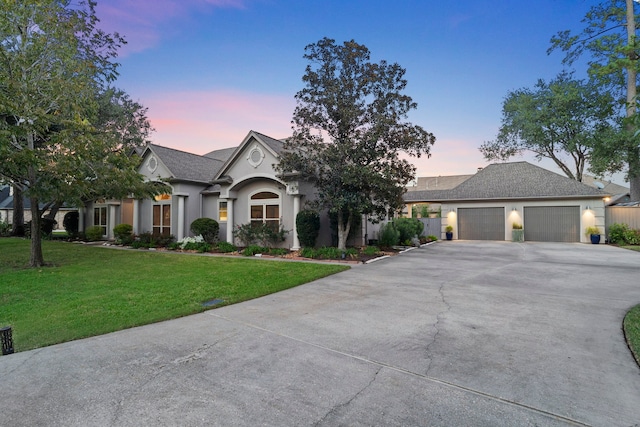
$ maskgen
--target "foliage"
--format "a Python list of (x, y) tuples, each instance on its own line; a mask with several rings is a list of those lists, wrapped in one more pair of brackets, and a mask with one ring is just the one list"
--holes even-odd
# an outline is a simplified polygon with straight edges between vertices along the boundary
[(599, 227), (595, 226), (590, 226), (585, 228), (585, 234), (586, 236), (595, 235), (600, 235), (601, 233), (601, 231)]
[(284, 248), (270, 248), (268, 253), (270, 254), (268, 255), (280, 256), (285, 255), (289, 253), (289, 250)]
[[(146, 109), (134, 102), (123, 92), (110, 87), (117, 74), (117, 65), (114, 61), (118, 49), (125, 41), (117, 34), (109, 34), (97, 28), (98, 19), (95, 12), (95, 2), (90, 0), (76, 2), (23, 0), (0, 2), (0, 103), (0, 175), (30, 199), (33, 231), (39, 229), (41, 216), (50, 209), (52, 217), (64, 202), (77, 206), (98, 198), (119, 198), (130, 193), (147, 195), (156, 185), (147, 185), (137, 170), (138, 159), (130, 154), (134, 148), (143, 146), (151, 129), (145, 115)], [(39, 234), (32, 236), (31, 267), (44, 266)]]
[(537, 159), (550, 158), (569, 178), (581, 181), (585, 166), (592, 161), (594, 151), (601, 141), (611, 137), (617, 132), (616, 113), (613, 107), (613, 97), (593, 83), (573, 79), (570, 74), (562, 73), (548, 83), (540, 79), (533, 89), (524, 88), (509, 92), (504, 100), (502, 112), (502, 124), (495, 140), (483, 143), (480, 150), (488, 161), (508, 159), (528, 151), (534, 153)]
[(399, 234), (399, 241), (402, 242), (411, 241), (412, 237), (417, 237), (421, 235), (424, 229), (424, 224), (419, 220), (415, 218), (397, 218), (392, 221), (394, 225)]
[(145, 232), (134, 237), (134, 240), (131, 244), (132, 247), (137, 249), (142, 248), (159, 248), (168, 247), (175, 241), (175, 237), (172, 235), (165, 236), (163, 235), (156, 235), (149, 232)]
[(131, 224), (122, 223), (115, 226), (113, 230), (114, 236), (117, 242), (126, 245), (130, 244), (133, 240), (133, 228)]
[(427, 155), (435, 140), (434, 136), (420, 127), (404, 121), (411, 110), (418, 107), (409, 96), (403, 94), (407, 82), (404, 78), (405, 70), (398, 65), (383, 61), (371, 63), (369, 49), (351, 40), (338, 46), (333, 39), (325, 38), (306, 47), (304, 57), (308, 62), (303, 79), (305, 87), (296, 94), (297, 105), (293, 117), (294, 135), (287, 140), (276, 169), (282, 173), (295, 173), (299, 178), (312, 182), (317, 190), (317, 198), (312, 206), (318, 211), (325, 210), (337, 214), (338, 247), (344, 250), (354, 216), (364, 214), (381, 218), (387, 216), (387, 210), (400, 210), (405, 186), (414, 177), (415, 169), (407, 160), (400, 158), (401, 153), (413, 156)]
[(198, 218), (191, 223), (190, 228), (194, 235), (201, 235), (206, 243), (214, 244), (218, 239), (219, 225), (217, 221), (213, 219), (209, 218)]
[(257, 254), (265, 254), (269, 252), (269, 248), (256, 245), (250, 245), (243, 250), (242, 253), (245, 256), (253, 256)]
[(515, 230), (521, 230), (523, 229), (523, 225), (519, 223), (515, 223), (515, 221), (512, 225), (512, 229)]
[(86, 239), (89, 241), (97, 241), (102, 239), (103, 235), (103, 231), (102, 227), (95, 225), (86, 228), (85, 233)]
[(175, 242), (170, 243), (168, 246), (169, 249), (179, 249), (187, 251), (197, 251), (201, 253), (210, 252), (212, 248), (211, 244), (206, 241), (205, 240), (202, 235), (200, 235), (193, 237), (185, 237)]
[(430, 204), (420, 204), (419, 207), (420, 212), (420, 216), (423, 218), (428, 218), (430, 214), (429, 205)]
[(223, 253), (228, 253), (237, 251), (237, 247), (231, 243), (224, 241), (218, 242), (217, 249), (217, 250)]
[(427, 238), (429, 241), (437, 241), (438, 239), (438, 237), (434, 235), (428, 235)]
[(0, 239), (0, 309), (3, 324), (13, 325), (15, 350), (22, 351), (202, 312), (208, 309), (200, 303), (216, 298), (224, 300), (223, 306), (232, 304), (280, 291), (348, 269), (340, 265), (305, 263), (256, 262), (242, 258), (202, 257), (187, 256), (172, 252), (155, 252), (122, 250), (52, 241), (42, 242), (48, 259), (56, 266), (44, 272), (37, 269), (25, 269), (29, 255), (29, 242), (22, 239)]
[(317, 250), (312, 247), (304, 247), (300, 250), (299, 254), (301, 257), (314, 259), (312, 258), (317, 258)]
[(296, 227), (300, 244), (304, 247), (314, 247), (320, 230), (320, 217), (318, 212), (308, 209), (299, 212), (296, 217)]
[(248, 223), (239, 225), (233, 230), (233, 235), (241, 241), (245, 246), (249, 246), (255, 243), (259, 243), (263, 247), (272, 247), (284, 241), (289, 231), (284, 229), (282, 225), (277, 231), (270, 225), (266, 223)]
[[(352, 239), (357, 235), (361, 227), (362, 221), (362, 216), (359, 212), (354, 212), (351, 219), (351, 224), (347, 236), (347, 240)], [(336, 212), (329, 212), (329, 219), (330, 227), (332, 234), (332, 243), (338, 244), (339, 236), (338, 228), (339, 224), (338, 213)], [(342, 213), (342, 218), (345, 223), (348, 220), (349, 214), (345, 212)]]
[(452, 225), (448, 225), (445, 227), (445, 231), (448, 233), (453, 232), (453, 227)]
[(63, 226), (67, 233), (69, 237), (73, 239), (78, 237), (79, 225), (79, 211), (69, 211), (64, 215), (63, 220)]
[(617, 223), (613, 223), (615, 224), (610, 225), (608, 229), (608, 239), (610, 243), (615, 244), (621, 244), (625, 242), (624, 235), (629, 229), (628, 224)]
[(623, 236), (624, 238), (625, 243), (629, 245), (640, 245), (640, 230), (638, 229), (630, 229), (625, 231)]
[(623, 323), (623, 328), (625, 337), (630, 349), (631, 349), (637, 363), (640, 365), (640, 305), (637, 305), (630, 310), (625, 316)]
[(370, 256), (376, 255), (380, 253), (380, 249), (376, 246), (368, 246), (362, 249), (362, 253), (365, 255)]
[(400, 242), (400, 232), (396, 228), (393, 222), (389, 222), (389, 223), (382, 225), (379, 231), (379, 235), (378, 242), (381, 247), (385, 248), (389, 248), (396, 245)]
[(5, 237), (10, 235), (12, 230), (12, 227), (8, 222), (4, 221), (0, 221), (0, 237)]
[(607, 172), (613, 173), (626, 169), (630, 185), (632, 200), (640, 200), (640, 139), (638, 135), (640, 120), (637, 114), (637, 98), (638, 72), (640, 68), (640, 57), (637, 52), (636, 37), (637, 28), (636, 1), (608, 0), (596, 4), (589, 9), (582, 21), (584, 25), (583, 29), (577, 34), (567, 30), (558, 32), (551, 40), (551, 46), (547, 52), (559, 49), (565, 53), (563, 64), (571, 65), (580, 59), (587, 59), (589, 75), (601, 88), (614, 96), (620, 116), (626, 117), (623, 130), (601, 142), (590, 169), (597, 175)]

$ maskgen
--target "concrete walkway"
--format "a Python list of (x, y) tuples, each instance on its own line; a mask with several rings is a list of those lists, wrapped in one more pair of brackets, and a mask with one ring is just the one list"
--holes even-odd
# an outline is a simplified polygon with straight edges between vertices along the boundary
[(22, 353), (0, 357), (0, 425), (23, 426), (257, 426), (333, 426), (337, 425), (448, 426), (631, 426), (640, 424), (640, 371), (626, 346), (620, 324), (628, 308), (640, 302), (640, 254), (602, 245), (489, 242), (442, 242), (266, 297), (188, 317)]

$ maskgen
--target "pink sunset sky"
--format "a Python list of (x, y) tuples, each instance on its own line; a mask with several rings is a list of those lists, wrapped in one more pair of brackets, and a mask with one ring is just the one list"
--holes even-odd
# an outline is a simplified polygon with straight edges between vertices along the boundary
[[(464, 0), (456, 2), (413, 0), (392, 1), (376, 0), (99, 0), (97, 10), (103, 30), (122, 34), (128, 42), (120, 51), (120, 76), (116, 84), (149, 109), (148, 115), (154, 128), (153, 143), (198, 154), (238, 145), (251, 129), (279, 139), (290, 135), (295, 93), (303, 87), (301, 79), (306, 63), (302, 57), (305, 46), (327, 36), (339, 42), (352, 39), (370, 48), (373, 61), (397, 62), (407, 70), (407, 93), (419, 104), (408, 119), (435, 134), (437, 140), (429, 158), (412, 159), (420, 176), (469, 174), (488, 164), (477, 149), (483, 142), (494, 138), (500, 125), (502, 102), (508, 91), (534, 85), (539, 78), (549, 80), (562, 70), (561, 53), (546, 55), (550, 37), (560, 30), (580, 28), (580, 21), (593, 2), (585, 0), (540, 0), (534, 3), (509, 0)], [(551, 162), (545, 160), (540, 166), (559, 172)], [(512, 158), (539, 164), (530, 156)], [(576, 77), (586, 78), (585, 70), (576, 70)]]

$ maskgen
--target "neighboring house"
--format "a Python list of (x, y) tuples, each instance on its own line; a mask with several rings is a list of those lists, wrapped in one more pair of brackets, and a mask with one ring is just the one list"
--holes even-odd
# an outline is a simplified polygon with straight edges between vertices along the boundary
[[(427, 203), (440, 205), (442, 214), (442, 236), (447, 225), (453, 226), (455, 239), (482, 240), (510, 240), (513, 223), (523, 224), (525, 240), (536, 241), (589, 242), (589, 237), (584, 234), (586, 227), (595, 225), (604, 230), (605, 222), (605, 198), (611, 197), (610, 193), (568, 178), (526, 162), (509, 163), (492, 164), (470, 176), (466, 175), (451, 178), (439, 177), (439, 187), (407, 192), (404, 197), (409, 213), (413, 204)], [(454, 183), (443, 188), (442, 182)], [(430, 177), (422, 182), (432, 182)]]
[[(165, 181), (172, 189), (172, 193), (148, 199), (103, 200), (88, 204), (83, 211), (80, 229), (95, 225), (103, 227), (104, 238), (112, 238), (115, 225), (122, 223), (132, 224), (135, 234), (146, 232), (175, 236), (178, 240), (190, 234), (190, 224), (197, 218), (206, 217), (218, 220), (220, 227), (219, 240), (234, 242), (233, 228), (250, 222), (271, 224), (274, 228), (281, 227), (290, 232), (281, 246), (296, 249), (300, 247), (295, 226), (296, 215), (304, 206), (305, 202), (314, 198), (315, 188), (306, 182), (296, 180), (295, 176), (284, 179), (275, 172), (274, 167), (283, 148), (283, 142), (251, 130), (238, 147), (213, 151), (202, 156), (153, 144), (149, 144), (141, 154), (141, 164), (139, 172), (151, 181)], [(318, 245), (332, 245), (332, 238), (328, 216), (322, 215)], [(360, 245), (366, 236), (366, 220), (362, 229), (350, 243)]]
[[(13, 225), (13, 218), (14, 200), (12, 187), (8, 185), (2, 185), (0, 188), (0, 222), (5, 222)], [(54, 229), (63, 229), (63, 223), (64, 215), (70, 211), (76, 211), (77, 209), (64, 206), (57, 211), (55, 218), (56, 223)], [(26, 223), (31, 220), (30, 199), (25, 196), (23, 200), (24, 214), (24, 222)], [(43, 208), (44, 204), (40, 207)]]

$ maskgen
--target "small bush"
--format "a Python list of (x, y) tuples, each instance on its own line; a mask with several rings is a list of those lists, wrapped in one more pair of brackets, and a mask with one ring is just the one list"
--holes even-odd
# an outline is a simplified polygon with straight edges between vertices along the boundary
[(296, 226), (300, 243), (304, 247), (314, 247), (320, 230), (320, 217), (317, 212), (310, 210), (301, 210), (296, 217)]
[(453, 232), (453, 227), (452, 225), (448, 225), (445, 227), (445, 231), (448, 233)]
[[(317, 254), (319, 258), (330, 259), (340, 259), (342, 255), (343, 251), (339, 249), (336, 247), (324, 247), (317, 249)], [(345, 257), (346, 255), (346, 250), (345, 252)]]
[(87, 240), (90, 241), (97, 241), (102, 239), (103, 235), (103, 230), (101, 226), (94, 225), (89, 227), (85, 230), (85, 235)]
[(437, 241), (438, 239), (438, 237), (434, 235), (430, 235), (428, 236), (427, 237), (428, 241)]
[(411, 243), (411, 239), (420, 235), (421, 235), (424, 228), (424, 224), (416, 218), (396, 218), (393, 222), (396, 229), (399, 233), (399, 241), (403, 242), (410, 245)]
[(624, 238), (625, 243), (629, 245), (640, 245), (640, 230), (638, 229), (630, 229), (625, 231), (623, 236)]
[(280, 256), (285, 255), (289, 253), (290, 252), (286, 249), (282, 248), (273, 248), (269, 249), (269, 255)]
[(66, 231), (69, 237), (73, 239), (78, 237), (79, 225), (79, 215), (78, 211), (70, 211), (65, 214), (63, 218), (63, 227)]
[(585, 229), (585, 235), (587, 236), (596, 235), (600, 235), (601, 233), (600, 228), (596, 226), (590, 226)]
[(200, 235), (203, 237), (204, 241), (211, 244), (217, 242), (218, 239), (219, 225), (217, 221), (213, 219), (209, 218), (198, 218), (191, 223), (190, 228), (194, 235)]
[(256, 245), (252, 245), (245, 248), (241, 253), (245, 256), (253, 256), (257, 254), (265, 254), (269, 252), (269, 248), (264, 247)]
[(308, 258), (317, 258), (317, 251), (313, 248), (309, 247), (305, 247), (300, 250), (299, 254), (301, 257)]
[(116, 241), (117, 242), (124, 245), (130, 245), (133, 241), (133, 227), (129, 224), (123, 223), (115, 226), (113, 230)]
[(246, 246), (254, 245), (257, 243), (264, 247), (272, 247), (279, 243), (284, 241), (289, 231), (285, 230), (281, 225), (278, 230), (274, 230), (271, 225), (264, 223), (248, 223), (246, 224), (238, 225), (233, 231), (233, 235), (241, 241)]
[(237, 247), (234, 245), (228, 242), (224, 241), (225, 242), (220, 242), (217, 244), (217, 248), (220, 252), (224, 253), (228, 253), (237, 251)]
[(5, 237), (10, 235), (12, 230), (12, 227), (8, 222), (4, 221), (0, 221), (0, 237)]
[(400, 240), (400, 234), (391, 221), (380, 228), (378, 242), (381, 247), (385, 248), (389, 248), (393, 246), (398, 244)]
[(615, 244), (621, 244), (625, 242), (625, 233), (630, 229), (626, 224), (614, 223), (609, 228), (608, 237), (610, 243)]
[(380, 251), (380, 249), (378, 247), (374, 246), (368, 246), (364, 248), (363, 247), (362, 253), (365, 255), (370, 256), (377, 255)]
[(171, 247), (172, 242), (175, 242), (175, 237), (172, 235), (165, 236), (163, 235), (154, 235), (149, 232), (144, 232), (135, 237), (133, 242), (130, 244), (134, 248), (146, 248), (167, 247)]

